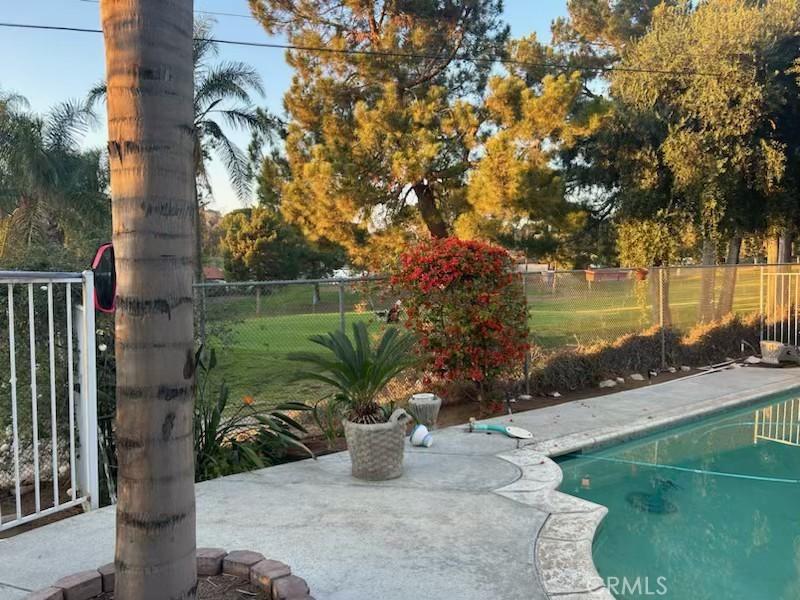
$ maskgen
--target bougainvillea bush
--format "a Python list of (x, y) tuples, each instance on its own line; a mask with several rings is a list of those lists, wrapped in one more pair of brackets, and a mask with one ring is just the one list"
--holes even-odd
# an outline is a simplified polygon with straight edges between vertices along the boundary
[(497, 382), (519, 370), (528, 346), (528, 327), (525, 301), (519, 277), (513, 273), (513, 260), (505, 249), (480, 242), (446, 238), (427, 241), (409, 249), (400, 258), (399, 270), (392, 278), (392, 284), (403, 300), (406, 326), (415, 331), (419, 338), (418, 350), (425, 360), (430, 377), (450, 382), (468, 381), (474, 384), (483, 406), (487, 409), (496, 399), (492, 397)]

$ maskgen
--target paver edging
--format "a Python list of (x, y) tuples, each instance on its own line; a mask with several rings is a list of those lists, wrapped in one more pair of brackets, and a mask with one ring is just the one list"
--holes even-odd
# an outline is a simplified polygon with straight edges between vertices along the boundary
[[(198, 576), (214, 576), (224, 574), (234, 575), (253, 584), (265, 592), (270, 600), (313, 600), (306, 581), (292, 573), (289, 566), (279, 561), (267, 559), (260, 553), (243, 550), (237, 550), (229, 552), (219, 548), (197, 548), (197, 560)], [(90, 600), (105, 592), (114, 591), (114, 581), (113, 562), (94, 570), (84, 571), (61, 578), (51, 586), (30, 593), (26, 598), (32, 600)]]
[(555, 599), (564, 594), (573, 594), (576, 599), (582, 594), (587, 594), (587, 600), (614, 600), (594, 566), (591, 549), (595, 532), (607, 512), (606, 507), (557, 491), (563, 476), (560, 466), (545, 455), (524, 447), (497, 456), (519, 467), (522, 477), (508, 485), (493, 491), (499, 495), (548, 513), (546, 520), (536, 536), (533, 555), (535, 571), (548, 597)]

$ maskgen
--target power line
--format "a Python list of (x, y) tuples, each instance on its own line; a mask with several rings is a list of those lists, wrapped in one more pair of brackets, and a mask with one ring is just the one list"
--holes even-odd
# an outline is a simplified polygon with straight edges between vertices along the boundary
[[(686, 76), (719, 77), (717, 73), (687, 70), (681, 71), (640, 67), (594, 66), (584, 66), (566, 63), (531, 62), (499, 57), (495, 58), (486, 58), (463, 55), (457, 55), (448, 60), (460, 62), (472, 62), (478, 64), (501, 64), (529, 68), (561, 69), (594, 73), (605, 72), (617, 72), (640, 73)], [(212, 38), (213, 42), (222, 45), (277, 49), (323, 53), (368, 56), (384, 58), (405, 58), (429, 60), (442, 60), (442, 55), (411, 53), (396, 51), (382, 51), (351, 49), (342, 49), (326, 47), (264, 42), (257, 42)], [(102, 33), (102, 29), (1, 22), (0, 27), (35, 30), (57, 31), (79, 33)]]
[[(214, 11), (198, 10), (193, 11), (197, 14), (217, 16), (232, 17), (251, 19), (253, 19), (252, 15), (239, 13), (234, 13)], [(100, 0), (78, 0), (79, 2), (98, 4)]]

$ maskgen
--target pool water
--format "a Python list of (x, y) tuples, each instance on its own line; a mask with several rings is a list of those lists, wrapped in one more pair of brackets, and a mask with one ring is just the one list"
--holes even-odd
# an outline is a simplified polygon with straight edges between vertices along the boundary
[(617, 598), (666, 598), (680, 600), (800, 600), (800, 392), (771, 398), (767, 404), (713, 418), (592, 453), (561, 459), (564, 476), (561, 491), (607, 506), (609, 512), (595, 538), (593, 554), (599, 572)]

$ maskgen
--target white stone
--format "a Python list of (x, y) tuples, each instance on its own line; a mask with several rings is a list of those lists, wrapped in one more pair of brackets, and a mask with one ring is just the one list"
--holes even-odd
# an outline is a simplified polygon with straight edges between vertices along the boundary
[(521, 401), (528, 401), (533, 399), (534, 398), (530, 395), (526, 394), (522, 394), (517, 398)]
[(674, 367), (669, 367), (668, 370), (670, 373), (674, 373), (678, 370)]
[(685, 372), (689, 372), (691, 371), (691, 367), (686, 365), (684, 365), (680, 367), (681, 371)]
[(745, 363), (750, 364), (758, 364), (761, 362), (761, 358), (752, 355), (747, 357), (744, 361)]
[(616, 380), (617, 383), (620, 384), (624, 384), (625, 382), (625, 378), (623, 377), (617, 377)]
[(611, 388), (616, 387), (617, 383), (615, 380), (608, 379), (610, 380), (605, 380), (600, 382), (598, 386), (598, 387), (603, 388)]
[(556, 398), (560, 398), (561, 396), (561, 395), (558, 391), (554, 391), (547, 394), (551, 397)]
[(634, 373), (630, 375), (629, 376), (629, 380), (630, 379), (634, 381), (643, 381), (646, 379), (645, 378), (642, 374), (638, 373)]

